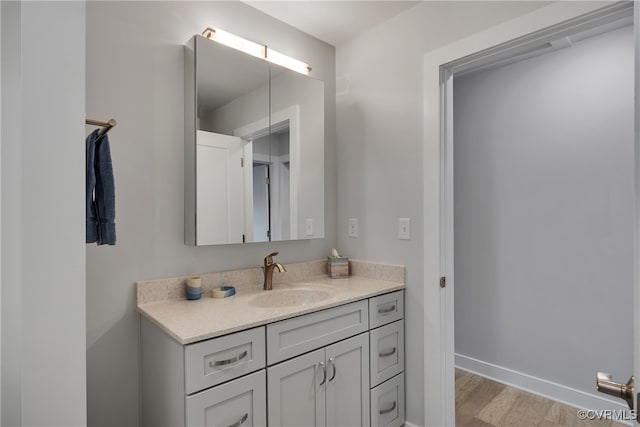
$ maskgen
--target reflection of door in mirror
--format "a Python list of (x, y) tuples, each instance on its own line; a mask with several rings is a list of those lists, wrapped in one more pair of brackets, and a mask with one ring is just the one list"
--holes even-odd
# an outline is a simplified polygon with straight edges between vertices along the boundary
[(232, 136), (203, 131), (197, 131), (196, 166), (198, 172), (196, 177), (197, 201), (197, 212), (196, 225), (199, 244), (239, 243), (243, 242), (244, 226), (243, 222), (244, 212), (242, 159), (243, 145), (241, 138)]

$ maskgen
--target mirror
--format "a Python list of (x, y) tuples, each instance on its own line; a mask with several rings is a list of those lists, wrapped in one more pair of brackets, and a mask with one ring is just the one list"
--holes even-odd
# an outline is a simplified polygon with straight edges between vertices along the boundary
[(324, 83), (320, 81), (257, 58), (200, 36), (194, 36), (185, 46), (185, 243), (193, 245), (210, 245), (319, 238), (324, 237)]

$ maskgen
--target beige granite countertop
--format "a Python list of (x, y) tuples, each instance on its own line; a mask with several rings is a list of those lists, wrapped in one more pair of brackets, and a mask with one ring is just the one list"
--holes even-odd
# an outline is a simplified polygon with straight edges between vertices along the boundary
[[(305, 287), (330, 293), (328, 298), (317, 302), (287, 307), (274, 307), (264, 308), (253, 305), (251, 300), (258, 295), (268, 293), (257, 287), (237, 288), (236, 295), (226, 298), (211, 298), (207, 293), (200, 300), (190, 301), (183, 299), (174, 299), (146, 302), (138, 301), (138, 312), (157, 325), (181, 344), (187, 344), (258, 326), (363, 299), (405, 288), (404, 282), (381, 280), (356, 275), (345, 279), (330, 279), (326, 275), (303, 278), (300, 282), (279, 283), (273, 286), (274, 291)], [(402, 280), (405, 271), (402, 267)]]

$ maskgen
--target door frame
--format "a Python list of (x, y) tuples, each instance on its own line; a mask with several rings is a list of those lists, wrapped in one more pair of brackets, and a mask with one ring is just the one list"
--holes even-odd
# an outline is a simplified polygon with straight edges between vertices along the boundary
[[(295, 104), (275, 112), (272, 112), (270, 116), (262, 118), (256, 121), (240, 127), (233, 130), (233, 135), (238, 136), (246, 140), (254, 140), (267, 135), (274, 130), (279, 123), (288, 122), (289, 126), (290, 191), (290, 199), (289, 203), (290, 213), (290, 238), (287, 240), (298, 240), (298, 199), (300, 178), (301, 174), (300, 155), (301, 146), (300, 127), (300, 104)], [(248, 147), (245, 151), (245, 159), (252, 157), (247, 151), (251, 151), (251, 145), (248, 143)], [(245, 220), (247, 224), (254, 219), (247, 214)]]
[[(633, 339), (634, 357), (634, 378), (640, 378), (640, 338), (640, 291), (640, 260), (638, 255), (640, 254), (640, 119), (639, 115), (640, 111), (640, 5), (638, 1), (634, 1), (634, 37), (635, 59), (635, 106), (635, 139), (634, 143), (635, 151), (634, 161), (635, 169), (635, 195), (634, 238), (633, 295), (634, 313), (633, 317), (634, 325), (634, 335)], [(640, 411), (640, 397), (637, 386), (634, 391), (635, 395), (636, 411)], [(635, 422), (640, 423), (640, 419), (637, 418)]]
[[(619, 19), (629, 14), (629, 8), (634, 7), (636, 47), (636, 112), (638, 108), (638, 41), (639, 3), (622, 1), (602, 7), (602, 3), (590, 3), (558, 2), (425, 54), (423, 64), (423, 84), (424, 114), (423, 118), (424, 252), (424, 425), (455, 426), (454, 319), (453, 234), (453, 75), (535, 50), (553, 40)], [(636, 114), (635, 148), (636, 183), (640, 182), (640, 153), (639, 120)], [(636, 228), (635, 232), (636, 254), (640, 243), (640, 186), (636, 184)], [(634, 291), (640, 289), (640, 262), (634, 256)], [(636, 306), (640, 308), (640, 292), (634, 292)], [(640, 340), (635, 340), (635, 353), (640, 355)], [(640, 325), (640, 314), (635, 313), (635, 325)], [(440, 287), (440, 277), (446, 277), (446, 286)], [(635, 372), (640, 373), (640, 361), (636, 361)]]

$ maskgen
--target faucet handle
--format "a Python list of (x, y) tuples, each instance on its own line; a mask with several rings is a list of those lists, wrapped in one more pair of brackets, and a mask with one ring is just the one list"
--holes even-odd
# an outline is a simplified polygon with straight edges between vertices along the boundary
[(265, 265), (269, 265), (273, 263), (273, 259), (272, 257), (276, 256), (280, 253), (278, 252), (273, 252), (265, 257), (264, 260)]

